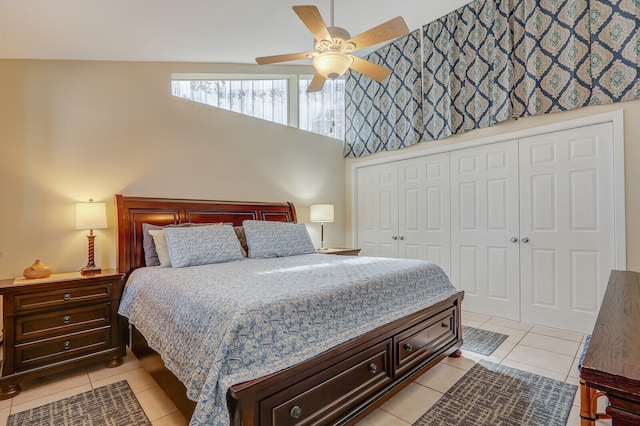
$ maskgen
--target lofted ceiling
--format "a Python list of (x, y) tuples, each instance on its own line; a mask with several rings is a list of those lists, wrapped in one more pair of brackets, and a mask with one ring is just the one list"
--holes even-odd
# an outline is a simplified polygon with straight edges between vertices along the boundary
[[(327, 25), (330, 25), (330, 0), (226, 0), (54, 0), (0, 0), (0, 58), (23, 59), (107, 60), (234, 63), (254, 63), (254, 57), (311, 51), (313, 38), (292, 10), (293, 5), (312, 4), (317, 6)], [(335, 0), (334, 24), (348, 30), (353, 36), (397, 16), (403, 16), (410, 30), (414, 30), (468, 3), (471, 0)]]

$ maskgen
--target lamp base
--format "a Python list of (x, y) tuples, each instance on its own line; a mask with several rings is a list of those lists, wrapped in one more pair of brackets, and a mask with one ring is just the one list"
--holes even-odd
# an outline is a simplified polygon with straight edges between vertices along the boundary
[(83, 267), (80, 272), (82, 276), (87, 276), (96, 275), (101, 273), (101, 269), (100, 267), (92, 266), (86, 265), (88, 266)]

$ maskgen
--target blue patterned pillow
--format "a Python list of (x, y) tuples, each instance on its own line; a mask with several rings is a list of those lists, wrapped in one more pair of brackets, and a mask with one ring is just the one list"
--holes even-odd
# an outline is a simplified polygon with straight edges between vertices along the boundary
[(248, 254), (250, 258), (264, 258), (281, 257), (313, 253), (317, 252), (316, 251), (305, 225), (285, 222), (261, 221), (245, 220), (243, 224), (247, 242), (248, 249)]
[(177, 268), (238, 260), (243, 258), (240, 243), (232, 226), (227, 225), (199, 226), (181, 228), (165, 228), (164, 232), (166, 237), (171, 265)]

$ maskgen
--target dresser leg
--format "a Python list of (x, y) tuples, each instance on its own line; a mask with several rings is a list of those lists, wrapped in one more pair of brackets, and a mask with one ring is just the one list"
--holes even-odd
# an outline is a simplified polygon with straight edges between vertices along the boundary
[(458, 349), (451, 354), (449, 356), (453, 358), (458, 358), (462, 356), (462, 353), (460, 349)]
[(15, 396), (19, 394), (21, 390), (20, 386), (17, 384), (12, 384), (0, 387), (0, 400), (4, 400), (15, 397)]
[(111, 358), (110, 358), (106, 366), (108, 368), (113, 368), (122, 365), (123, 361), (122, 357), (118, 356), (116, 356)]

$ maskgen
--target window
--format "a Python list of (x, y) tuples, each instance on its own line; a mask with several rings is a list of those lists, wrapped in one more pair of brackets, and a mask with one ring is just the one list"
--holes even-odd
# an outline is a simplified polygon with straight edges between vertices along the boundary
[[(173, 74), (171, 84), (171, 95), (184, 99), (217, 107), (285, 125), (298, 126), (300, 129), (344, 140), (345, 119), (344, 114), (344, 99), (345, 79), (326, 80), (322, 91), (307, 94), (306, 90), (312, 79), (311, 76), (296, 76), (292, 75), (282, 76), (253, 75), (181, 74)], [(288, 89), (298, 86), (298, 94)]]
[(299, 81), (299, 128), (308, 131), (344, 140), (345, 124), (344, 105), (345, 79), (341, 78), (334, 80), (326, 80), (322, 90), (323, 91), (308, 93), (306, 91), (313, 77), (300, 76)]
[(273, 80), (172, 80), (172, 94), (178, 97), (220, 108), (267, 120), (281, 124), (288, 124), (288, 79), (275, 79)]

